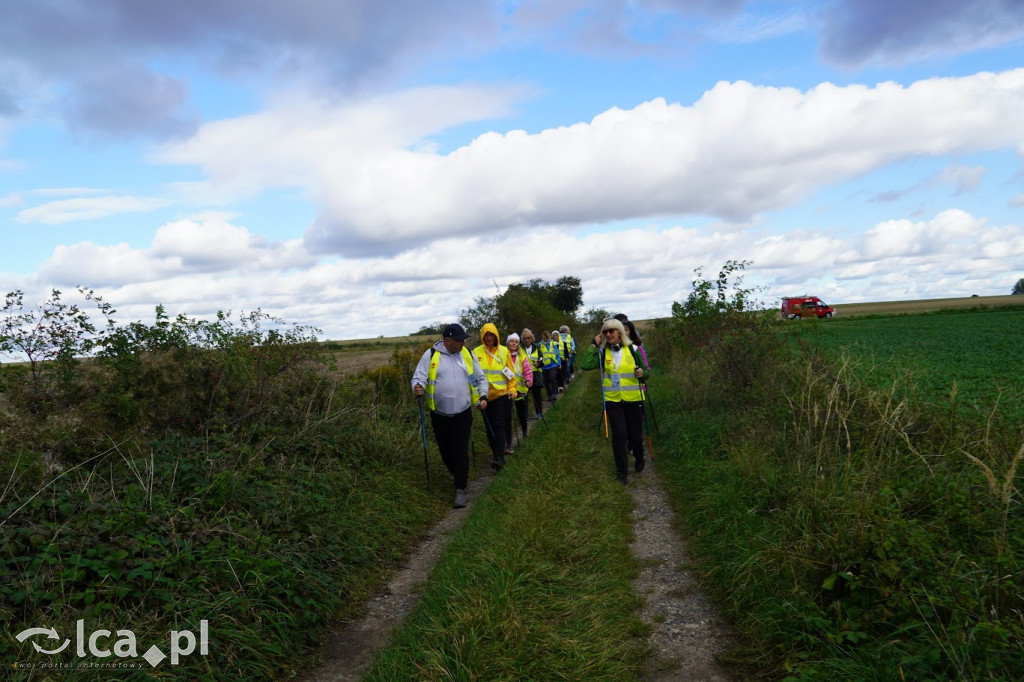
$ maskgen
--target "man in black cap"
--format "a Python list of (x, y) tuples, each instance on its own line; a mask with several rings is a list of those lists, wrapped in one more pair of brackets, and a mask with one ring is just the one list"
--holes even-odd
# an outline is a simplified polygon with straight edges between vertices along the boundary
[(482, 411), (487, 407), (488, 380), (474, 356), (463, 346), (468, 334), (460, 324), (449, 324), (442, 333), (442, 338), (423, 354), (412, 377), (412, 391), (417, 396), (423, 396), (430, 411), (432, 428), (443, 460), (454, 480), (455, 492), (454, 507), (465, 507), (467, 503), (466, 489), (469, 469), (468, 444), (473, 420), (471, 410), (474, 405)]

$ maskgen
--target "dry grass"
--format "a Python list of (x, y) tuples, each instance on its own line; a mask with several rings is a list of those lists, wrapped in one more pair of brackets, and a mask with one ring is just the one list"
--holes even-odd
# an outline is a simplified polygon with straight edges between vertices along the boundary
[(832, 304), (836, 309), (838, 317), (847, 317), (876, 314), (891, 314), (928, 312), (946, 309), (962, 309), (980, 307), (999, 307), (1024, 305), (1024, 296), (1002, 295), (998, 296), (986, 296), (898, 301), (889, 301), (842, 304)]

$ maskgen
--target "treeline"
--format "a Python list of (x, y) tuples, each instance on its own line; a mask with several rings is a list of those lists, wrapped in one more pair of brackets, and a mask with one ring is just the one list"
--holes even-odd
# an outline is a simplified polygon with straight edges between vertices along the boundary
[[(471, 339), (475, 339), (481, 327), (488, 322), (494, 323), (502, 333), (519, 332), (525, 327), (534, 330), (538, 338), (541, 330), (556, 330), (562, 325), (598, 324), (612, 315), (607, 310), (594, 307), (580, 313), (583, 303), (583, 291), (580, 279), (572, 276), (562, 276), (554, 282), (548, 282), (537, 277), (524, 283), (515, 283), (492, 296), (475, 297), (473, 305), (460, 311), (458, 322), (471, 333)], [(450, 320), (422, 327), (416, 334), (440, 334)]]

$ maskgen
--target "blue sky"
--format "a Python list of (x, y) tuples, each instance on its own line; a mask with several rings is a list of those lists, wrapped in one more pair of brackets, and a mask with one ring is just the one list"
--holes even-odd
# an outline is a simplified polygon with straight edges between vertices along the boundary
[(726, 259), (749, 260), (746, 284), (764, 286), (766, 299), (812, 292), (833, 303), (1005, 294), (1024, 273), (1024, 6), (1022, 0), (774, 0), (518, 0), (349, 0), (215, 0), (144, 3), (128, 0), (5, 0), (0, 11), (0, 288), (40, 300), (53, 288), (92, 287), (118, 308), (118, 321), (151, 320), (155, 305), (193, 316), (261, 308), (290, 322), (317, 326), (328, 339), (402, 334), (455, 317), (475, 299), (513, 282), (573, 275), (582, 279), (586, 305), (643, 318), (665, 315), (687, 293), (695, 267), (713, 275)]

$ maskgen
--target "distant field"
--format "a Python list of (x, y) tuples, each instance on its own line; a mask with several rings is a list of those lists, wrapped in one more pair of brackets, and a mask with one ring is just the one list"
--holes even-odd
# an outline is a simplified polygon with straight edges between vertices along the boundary
[(438, 340), (438, 335), (412, 335), (395, 337), (381, 337), (370, 339), (340, 340), (331, 340), (323, 342), (333, 353), (340, 372), (346, 374), (374, 368), (388, 363), (395, 350), (426, 346)]
[(881, 314), (890, 314), (932, 312), (940, 310), (985, 307), (1024, 306), (1024, 296), (1001, 295), (997, 296), (949, 298), (906, 301), (890, 301), (846, 304), (833, 304), (829, 302), (837, 311), (837, 317), (848, 317)]
[[(951, 298), (908, 301), (888, 301), (847, 304), (833, 304), (837, 311), (836, 317), (823, 322), (819, 327), (840, 329), (845, 319), (877, 315), (890, 315), (897, 316), (946, 310), (979, 308), (984, 309), (1005, 308), (1024, 312), (1024, 296), (999, 296)], [(375, 367), (388, 362), (394, 350), (430, 344), (438, 339), (438, 335), (411, 335), (360, 339), (324, 341), (325, 345), (335, 351), (339, 366), (343, 372), (352, 372)], [(643, 332), (653, 325), (655, 319), (633, 320), (639, 331)], [(589, 333), (588, 328), (575, 331)], [(792, 324), (808, 324), (807, 320)], [(1024, 324), (1024, 319), (1019, 319), (1017, 324)]]
[[(1024, 418), (1024, 306), (959, 311), (952, 309), (937, 314), (866, 317), (837, 317), (819, 324), (796, 323), (803, 339), (836, 353), (846, 350), (858, 367), (858, 374), (876, 387), (884, 389), (891, 386), (894, 380), (910, 380), (919, 398), (941, 405), (948, 405), (955, 383), (957, 403), (980, 416), (986, 416), (997, 403), (1003, 417), (1013, 417), (1019, 424)], [(1001, 301), (1019, 297), (991, 297)]]

